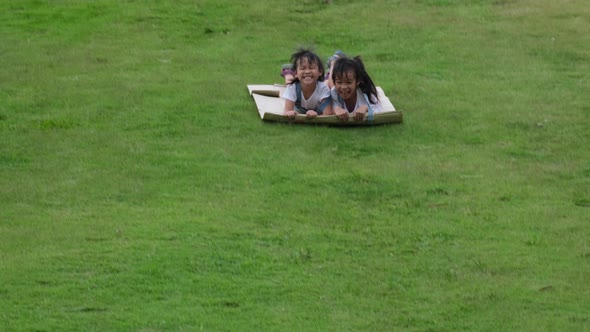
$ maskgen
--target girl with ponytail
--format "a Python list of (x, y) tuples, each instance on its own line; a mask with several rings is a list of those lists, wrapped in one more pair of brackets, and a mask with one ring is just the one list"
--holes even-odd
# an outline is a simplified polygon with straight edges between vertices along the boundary
[(355, 121), (361, 121), (366, 118), (371, 121), (374, 113), (382, 112), (382, 108), (380, 104), (376, 87), (366, 70), (361, 58), (358, 56), (353, 58), (342, 57), (338, 59), (332, 64), (330, 78), (334, 86), (331, 90), (333, 109), (334, 114), (344, 121), (348, 121), (350, 113)]

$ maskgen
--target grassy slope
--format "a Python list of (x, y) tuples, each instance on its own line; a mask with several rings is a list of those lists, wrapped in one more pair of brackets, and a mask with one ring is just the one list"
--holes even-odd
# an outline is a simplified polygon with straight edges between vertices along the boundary
[[(366, 1), (336, 1), (331, 7), (309, 0), (286, 6), (283, 2), (187, 1), (173, 5), (150, 2), (3, 2), (0, 6), (0, 142), (0, 330), (290, 330), (458, 330), (582, 330), (590, 325), (587, 278), (590, 272), (588, 214), (590, 196), (588, 72), (589, 10), (581, 0), (555, 4), (551, 1)], [(348, 129), (267, 124), (259, 121), (244, 84), (278, 82), (277, 69), (297, 44), (314, 44), (323, 57), (337, 48), (363, 56), (374, 79), (406, 115), (402, 126)]]

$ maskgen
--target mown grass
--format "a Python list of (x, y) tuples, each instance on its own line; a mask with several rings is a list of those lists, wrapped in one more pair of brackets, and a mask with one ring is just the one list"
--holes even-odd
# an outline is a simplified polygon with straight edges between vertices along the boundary
[[(316, 0), (248, 2), (224, 1), (131, 2), (4, 1), (0, 8), (0, 330), (122, 330), (145, 331), (176, 330), (442, 330), (584, 330), (589, 328), (590, 217), (589, 85), (589, 7), (582, 1), (335, 1), (332, 6)], [(373, 78), (404, 113), (404, 125), (366, 128), (337, 128), (261, 123), (245, 84), (281, 82), (277, 70), (297, 45), (312, 44), (324, 58), (336, 49), (363, 56)]]

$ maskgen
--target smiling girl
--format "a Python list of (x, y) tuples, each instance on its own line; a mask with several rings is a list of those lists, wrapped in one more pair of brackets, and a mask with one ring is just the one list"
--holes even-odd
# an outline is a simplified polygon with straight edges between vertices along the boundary
[(321, 59), (312, 50), (300, 49), (291, 56), (293, 71), (293, 80), (287, 87), (281, 96), (284, 100), (284, 114), (290, 118), (295, 118), (297, 114), (305, 114), (307, 118), (314, 118), (319, 115), (326, 114), (326, 115), (333, 114), (330, 90), (324, 82), (324, 68)]
[(344, 57), (337, 59), (333, 65), (332, 70), (331, 79), (333, 80), (334, 86), (331, 91), (331, 95), (333, 104), (333, 113), (345, 122), (349, 119), (351, 113), (356, 121), (361, 121), (365, 119), (365, 115), (368, 113), (370, 121), (374, 113), (382, 112), (382, 108), (380, 104), (376, 87), (366, 71), (362, 59), (358, 56), (354, 58), (348, 58)]

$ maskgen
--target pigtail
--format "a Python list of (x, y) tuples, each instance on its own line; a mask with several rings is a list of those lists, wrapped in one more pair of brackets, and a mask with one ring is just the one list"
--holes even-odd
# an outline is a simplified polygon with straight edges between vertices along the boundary
[(357, 63), (359, 71), (357, 76), (358, 76), (360, 82), (359, 87), (363, 93), (367, 95), (372, 103), (376, 104), (379, 100), (378, 93), (375, 85), (365, 69), (364, 64), (360, 56), (357, 56), (352, 59)]

